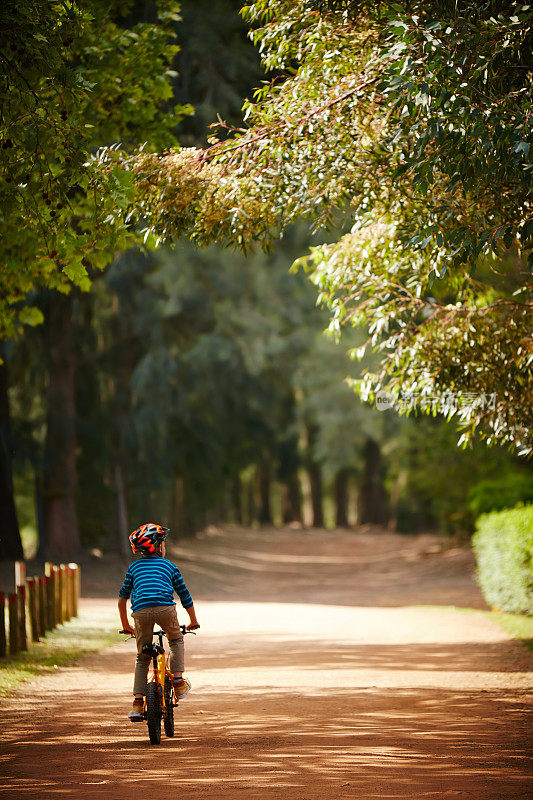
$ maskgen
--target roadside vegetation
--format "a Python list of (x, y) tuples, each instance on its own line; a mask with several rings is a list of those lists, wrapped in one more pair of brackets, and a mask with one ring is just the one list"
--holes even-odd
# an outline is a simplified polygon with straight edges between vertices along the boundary
[(0, 660), (0, 694), (10, 694), (23, 682), (54, 671), (61, 667), (71, 665), (82, 656), (118, 642), (117, 630), (116, 609), (100, 607), (96, 609), (92, 607), (82, 605), (79, 615), (50, 632), (38, 643), (28, 642), (28, 651), (20, 652), (15, 656), (8, 656)]
[(529, 650), (533, 653), (533, 616), (529, 615), (507, 613), (496, 610), (489, 612), (492, 618), (508, 633), (514, 638), (520, 641)]
[(478, 581), (488, 604), (505, 612), (533, 615), (533, 505), (529, 505), (479, 516), (473, 540), (473, 545), (478, 567)]

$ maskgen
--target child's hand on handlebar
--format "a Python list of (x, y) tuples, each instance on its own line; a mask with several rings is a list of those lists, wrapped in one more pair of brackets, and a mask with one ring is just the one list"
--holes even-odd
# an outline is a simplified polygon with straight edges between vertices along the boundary
[(193, 605), (186, 609), (189, 616), (189, 623), (186, 627), (186, 631), (192, 631), (198, 629), (200, 626), (197, 619), (195, 610)]
[(135, 636), (135, 632), (132, 626), (128, 623), (129, 624), (124, 625), (122, 631), (121, 629), (120, 633), (125, 634), (127, 633), (132, 636)]

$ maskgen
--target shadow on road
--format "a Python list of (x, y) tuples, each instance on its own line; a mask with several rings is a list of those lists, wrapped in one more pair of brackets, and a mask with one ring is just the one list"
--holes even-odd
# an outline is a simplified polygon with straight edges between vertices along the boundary
[[(153, 792), (166, 799), (188, 791), (201, 798), (236, 796), (307, 798), (330, 797), (397, 798), (465, 795), (478, 798), (519, 798), (526, 795), (528, 770), (527, 758), (516, 755), (526, 748), (526, 707), (506, 692), (493, 692), (482, 698), (478, 692), (362, 689), (271, 691), (263, 687), (242, 694), (227, 691), (222, 695), (197, 695), (179, 710), (175, 740), (164, 739), (159, 749), (148, 744), (145, 725), (132, 726), (124, 717), (125, 705), (106, 695), (104, 685), (88, 699), (82, 692), (72, 691), (67, 716), (62, 705), (49, 704), (33, 722), (12, 716), (4, 722), (14, 759), (4, 766), (4, 775), (13, 797), (37, 796), (50, 797), (72, 796), (125, 798)], [(17, 767), (21, 761), (34, 766), (22, 776)], [(69, 764), (69, 775), (57, 779), (65, 762)]]

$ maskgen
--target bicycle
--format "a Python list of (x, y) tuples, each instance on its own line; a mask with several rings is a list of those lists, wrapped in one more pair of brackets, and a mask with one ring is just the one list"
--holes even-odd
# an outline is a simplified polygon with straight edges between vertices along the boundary
[[(152, 657), (152, 672), (147, 683), (146, 694), (144, 699), (143, 716), (147, 721), (150, 744), (161, 744), (161, 721), (163, 720), (165, 733), (168, 738), (174, 737), (174, 708), (180, 701), (175, 697), (173, 685), (173, 675), (169, 668), (169, 656), (166, 652), (163, 643), (163, 638), (167, 634), (162, 630), (157, 630), (151, 635), (158, 637), (158, 644), (151, 643), (145, 644), (142, 648), (142, 652)], [(183, 634), (192, 633), (196, 635), (193, 630), (187, 630), (186, 625), (180, 625)], [(121, 630), (120, 634), (130, 634), (130, 631)], [(134, 638), (131, 634), (128, 638)]]

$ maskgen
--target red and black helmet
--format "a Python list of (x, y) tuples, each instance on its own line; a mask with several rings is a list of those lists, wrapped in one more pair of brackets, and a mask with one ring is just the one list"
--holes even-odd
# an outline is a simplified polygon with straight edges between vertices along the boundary
[(134, 554), (139, 553), (147, 555), (155, 553), (159, 545), (165, 538), (170, 529), (157, 524), (151, 523), (145, 523), (130, 534), (129, 539)]

